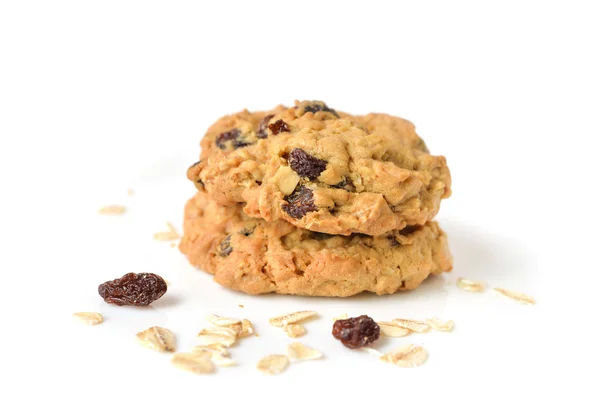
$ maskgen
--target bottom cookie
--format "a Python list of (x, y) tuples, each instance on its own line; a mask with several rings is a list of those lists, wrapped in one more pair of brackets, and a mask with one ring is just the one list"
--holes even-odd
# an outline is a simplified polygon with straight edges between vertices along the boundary
[(441, 230), (436, 222), (429, 222), (422, 226), (414, 226), (375, 237), (358, 234), (347, 236), (336, 236), (313, 232), (298, 228), (284, 221), (270, 222), (249, 217), (244, 214), (241, 206), (222, 206), (215, 203), (204, 193), (198, 193), (185, 205), (184, 236), (179, 247), (191, 264), (214, 275), (214, 280), (225, 287), (251, 294), (275, 293), (313, 296), (346, 297), (366, 291), (382, 294), (389, 294), (402, 290), (414, 289), (429, 275), (450, 271), (452, 267), (452, 258), (449, 251), (446, 234)]

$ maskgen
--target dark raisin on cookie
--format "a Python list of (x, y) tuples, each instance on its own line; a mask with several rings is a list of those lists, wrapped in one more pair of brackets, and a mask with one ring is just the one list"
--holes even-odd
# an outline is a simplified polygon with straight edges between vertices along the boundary
[(217, 250), (219, 254), (223, 257), (227, 257), (233, 250), (231, 246), (231, 235), (229, 235), (225, 237), (225, 238), (219, 245)]
[(380, 334), (380, 327), (374, 320), (366, 315), (363, 315), (358, 317), (340, 320), (335, 321), (332, 331), (332, 335), (337, 339), (341, 341), (343, 345), (349, 348), (356, 349), (369, 345), (379, 338)]
[(251, 235), (254, 231), (255, 227), (246, 227), (240, 231), (240, 233), (247, 237)]
[(349, 178), (345, 176), (341, 182), (332, 186), (335, 188), (343, 189), (349, 192), (355, 192), (356, 189), (353, 183)]
[(318, 210), (314, 203), (312, 190), (302, 185), (296, 188), (290, 195), (284, 197), (284, 200), (289, 203), (282, 205), (282, 209), (290, 216), (296, 219), (300, 219), (305, 216), (308, 212), (312, 212)]
[(269, 126), (269, 122), (274, 115), (270, 114), (265, 116), (259, 125), (257, 135), (258, 138), (262, 139), (267, 138), (268, 134), (267, 130)]
[(290, 132), (290, 129), (286, 122), (280, 119), (274, 123), (269, 125), (268, 127), (271, 131), (273, 135), (277, 135), (281, 132)]
[(401, 244), (396, 240), (395, 236), (391, 235), (387, 237), (389, 244), (392, 247), (396, 247)]
[(120, 306), (126, 305), (139, 306), (147, 306), (161, 297), (167, 292), (167, 285), (163, 278), (153, 273), (128, 273), (120, 278), (99, 285), (98, 290), (99, 295), (108, 303)]
[(405, 236), (409, 235), (419, 230), (419, 226), (415, 225), (409, 225), (399, 231), (399, 234)]
[(220, 134), (215, 141), (217, 146), (224, 151), (227, 147), (227, 142), (231, 142), (234, 149), (250, 145), (250, 143), (244, 142), (240, 137), (241, 131), (237, 128)]
[(317, 178), (326, 168), (327, 162), (310, 155), (300, 148), (295, 148), (290, 153), (288, 157), (288, 161), (291, 168), (302, 177), (306, 177), (312, 180)]
[(324, 102), (316, 101), (312, 101), (304, 105), (304, 112), (302, 113), (310, 112), (315, 113), (319, 111), (327, 112), (330, 113), (339, 118), (339, 116), (335, 110), (331, 108), (328, 107)]

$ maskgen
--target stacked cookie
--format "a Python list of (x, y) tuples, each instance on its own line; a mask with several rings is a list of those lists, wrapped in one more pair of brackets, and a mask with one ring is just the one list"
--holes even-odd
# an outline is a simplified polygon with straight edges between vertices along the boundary
[(214, 275), (215, 281), (229, 288), (253, 294), (272, 292), (316, 296), (349, 296), (365, 291), (383, 294), (415, 288), (429, 275), (451, 270), (452, 262), (445, 234), (432, 219), (438, 212), (441, 200), (451, 195), (451, 178), (444, 156), (432, 156), (410, 122), (385, 114), (351, 115), (335, 111), (320, 101), (302, 101), (289, 108), (281, 106), (267, 112), (242, 112), (222, 118), (212, 125), (201, 142), (202, 153), (199, 161), (190, 167), (187, 174), (198, 190), (185, 207), (184, 236), (179, 247), (192, 264)]

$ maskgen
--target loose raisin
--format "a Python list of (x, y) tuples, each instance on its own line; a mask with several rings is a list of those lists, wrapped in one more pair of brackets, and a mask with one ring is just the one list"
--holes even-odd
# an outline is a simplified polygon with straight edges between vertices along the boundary
[(366, 346), (372, 343), (379, 338), (380, 333), (380, 329), (377, 323), (371, 318), (366, 315), (363, 315), (358, 317), (340, 320), (335, 321), (332, 331), (333, 336), (340, 341), (347, 347), (354, 349)]
[(262, 139), (267, 138), (268, 134), (267, 128), (269, 127), (269, 122), (274, 115), (272, 114), (268, 114), (270, 115), (266, 115), (259, 125), (257, 135), (258, 138)]
[(306, 215), (309, 212), (316, 211), (318, 210), (314, 203), (312, 190), (304, 186), (299, 186), (289, 195), (284, 197), (284, 200), (288, 202), (288, 204), (283, 204), (282, 209), (293, 218), (299, 219)]
[(319, 111), (328, 112), (339, 118), (339, 116), (335, 110), (331, 108), (330, 108), (323, 102), (315, 101), (311, 101), (313, 102), (307, 102), (309, 103), (304, 106), (304, 113), (309, 112), (315, 113)]
[(326, 168), (327, 162), (310, 155), (300, 148), (294, 148), (290, 153), (288, 157), (288, 162), (291, 168), (302, 177), (306, 177), (312, 180), (317, 178)]
[(141, 306), (147, 306), (161, 297), (167, 292), (167, 285), (163, 278), (153, 273), (128, 273), (122, 277), (114, 280), (105, 282), (98, 287), (98, 291), (100, 295), (106, 302), (120, 306), (124, 305)]
[(221, 256), (224, 257), (228, 256), (233, 250), (231, 246), (231, 235), (229, 235), (219, 244), (218, 249), (218, 251)]
[(280, 119), (274, 123), (269, 125), (268, 127), (271, 131), (273, 135), (277, 135), (281, 132), (290, 132), (290, 129), (286, 122)]
[(227, 147), (227, 142), (231, 142), (234, 149), (250, 145), (251, 144), (246, 142), (240, 137), (241, 131), (238, 129), (232, 129), (232, 130), (222, 133), (218, 136), (215, 142), (218, 147), (224, 151)]
[(349, 178), (345, 176), (341, 182), (332, 186), (335, 188), (343, 189), (350, 192), (354, 192), (356, 189), (353, 183)]

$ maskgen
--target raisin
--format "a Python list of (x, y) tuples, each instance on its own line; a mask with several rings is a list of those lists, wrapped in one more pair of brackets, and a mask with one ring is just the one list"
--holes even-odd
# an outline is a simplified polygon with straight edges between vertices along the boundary
[(242, 132), (238, 129), (232, 129), (232, 130), (222, 133), (218, 136), (215, 142), (218, 147), (224, 151), (227, 147), (227, 142), (231, 142), (234, 149), (250, 145), (250, 143), (245, 142), (239, 137)]
[(281, 132), (290, 132), (290, 129), (286, 122), (280, 119), (274, 123), (269, 125), (268, 127), (271, 131), (273, 135), (277, 135)]
[(327, 162), (310, 155), (300, 148), (294, 148), (288, 156), (288, 161), (291, 168), (302, 177), (306, 177), (312, 180), (317, 178), (326, 168)]
[(315, 113), (319, 111), (328, 112), (339, 118), (339, 116), (335, 110), (331, 108), (330, 108), (323, 102), (318, 102), (314, 101), (316, 102), (310, 102), (304, 106), (304, 113), (309, 112)]
[(336, 321), (333, 326), (332, 333), (335, 338), (339, 340), (347, 347), (354, 349), (366, 346), (372, 343), (379, 338), (380, 333), (380, 329), (377, 323), (371, 318), (366, 315), (363, 315), (358, 317), (341, 320)]
[(244, 228), (240, 233), (247, 237), (251, 235), (254, 231), (255, 227), (251, 227), (249, 228)]
[(196, 182), (201, 171), (201, 167), (198, 165), (203, 161), (201, 160), (200, 160), (191, 165), (187, 170), (186, 174), (188, 179), (193, 182)]
[(264, 117), (264, 118), (259, 125), (257, 135), (258, 138), (262, 139), (267, 138), (268, 134), (267, 129), (269, 127), (269, 123), (270, 119), (275, 115), (271, 114), (270, 114)]
[(391, 247), (396, 247), (400, 244), (393, 235), (387, 237), (389, 243)]
[(289, 195), (284, 197), (284, 200), (290, 204), (283, 204), (282, 209), (293, 218), (299, 219), (306, 215), (309, 212), (316, 211), (318, 210), (314, 203), (312, 190), (304, 186), (299, 186)]
[(419, 226), (415, 225), (409, 225), (399, 231), (399, 234), (405, 236), (409, 235), (419, 230)]
[(141, 306), (147, 306), (161, 297), (167, 292), (167, 285), (163, 278), (153, 273), (128, 273), (122, 277), (114, 280), (105, 282), (98, 287), (98, 291), (100, 295), (106, 302), (120, 306), (124, 305)]
[(349, 178), (345, 176), (341, 182), (332, 186), (335, 188), (343, 189), (349, 192), (354, 192), (356, 189), (353, 183)]
[(227, 257), (233, 250), (231, 246), (231, 235), (227, 235), (224, 240), (219, 244), (218, 249), (219, 254), (223, 257)]

